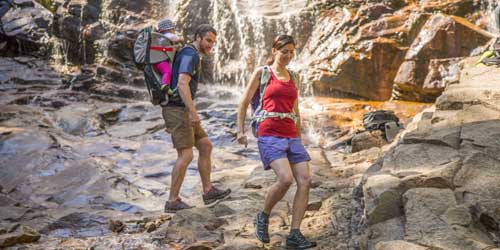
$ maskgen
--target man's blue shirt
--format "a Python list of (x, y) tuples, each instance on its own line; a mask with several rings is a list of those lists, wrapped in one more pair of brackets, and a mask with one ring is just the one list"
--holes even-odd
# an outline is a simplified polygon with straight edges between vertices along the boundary
[[(179, 74), (183, 73), (191, 76), (191, 80), (189, 83), (192, 98), (194, 101), (197, 90), (201, 72), (200, 63), (200, 58), (198, 53), (195, 48), (189, 47), (185, 47), (176, 54), (174, 62), (172, 66), (172, 76), (171, 87), (176, 88), (178, 84)], [(184, 107), (185, 105), (179, 97), (179, 100), (175, 100), (169, 103), (169, 105), (179, 106)]]

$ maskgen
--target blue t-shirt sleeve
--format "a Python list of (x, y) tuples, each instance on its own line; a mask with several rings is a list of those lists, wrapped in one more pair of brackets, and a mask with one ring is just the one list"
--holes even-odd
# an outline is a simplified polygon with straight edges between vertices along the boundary
[(182, 55), (179, 67), (179, 73), (184, 73), (188, 74), (192, 77), (194, 76), (196, 68), (196, 66), (198, 62), (198, 58), (195, 53), (186, 49), (185, 53)]

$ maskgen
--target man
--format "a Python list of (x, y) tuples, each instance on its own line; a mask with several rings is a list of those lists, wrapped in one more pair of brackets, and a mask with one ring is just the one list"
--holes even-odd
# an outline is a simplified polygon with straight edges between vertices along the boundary
[(172, 100), (166, 105), (162, 107), (162, 112), (166, 127), (166, 131), (171, 134), (174, 148), (176, 148), (178, 154), (175, 166), (172, 171), (171, 178), (171, 184), (169, 198), (165, 205), (165, 212), (174, 212), (192, 207), (181, 200), (179, 193), (187, 168), (193, 157), (193, 145), (197, 148), (199, 152), (198, 167), (201, 179), (203, 190), (203, 201), (207, 205), (224, 198), (230, 194), (231, 190), (229, 189), (222, 190), (212, 186), (210, 179), (211, 169), (211, 160), (212, 144), (206, 133), (201, 126), (199, 117), (193, 101), (196, 94), (200, 77), (200, 54), (205, 56), (209, 55), (215, 43), (217, 33), (214, 28), (206, 24), (202, 24), (197, 28), (192, 45), (185, 47), (178, 52), (173, 63), (171, 84), (172, 88), (178, 87), (178, 93), (181, 99)]

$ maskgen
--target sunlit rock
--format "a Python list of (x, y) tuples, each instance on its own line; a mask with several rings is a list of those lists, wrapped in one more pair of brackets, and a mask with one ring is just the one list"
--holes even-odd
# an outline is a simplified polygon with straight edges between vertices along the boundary
[[(394, 80), (394, 87), (393, 98), (398, 99), (433, 102), (439, 93), (440, 88), (442, 91), (442, 86), (429, 84), (424, 87), (425, 80), (429, 72), (434, 70), (431, 64), (431, 59), (451, 58), (469, 56), (474, 53), (476, 48), (483, 46), (489, 42), (492, 37), (492, 35), (485, 31), (480, 29), (462, 18), (453, 16), (448, 16), (441, 14), (435, 14), (426, 23), (415, 40), (409, 48)], [(437, 91), (432, 89), (437, 87)]]
[(409, 242), (403, 241), (384, 241), (386, 242), (382, 242), (378, 243), (375, 247), (375, 250), (397, 250), (401, 249), (412, 250), (428, 250), (428, 248)]

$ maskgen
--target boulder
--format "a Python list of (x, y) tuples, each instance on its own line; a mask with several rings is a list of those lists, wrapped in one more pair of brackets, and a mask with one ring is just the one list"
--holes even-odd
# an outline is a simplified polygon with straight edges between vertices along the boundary
[(364, 42), (356, 49), (349, 51), (341, 52), (331, 59), (320, 61), (312, 64), (308, 74), (312, 76), (308, 79), (310, 81), (315, 95), (325, 96), (330, 96), (334, 93), (338, 92), (346, 94), (349, 96), (362, 97), (367, 99), (384, 101), (390, 98), (393, 86), (393, 80), (399, 67), (403, 60), (404, 54), (404, 49), (399, 44), (392, 40), (385, 38), (379, 38)]
[(387, 144), (387, 142), (382, 131), (378, 130), (374, 130), (376, 131), (367, 131), (357, 134), (353, 137), (352, 138), (351, 142), (352, 148), (352, 153), (354, 153), (374, 147), (382, 147), (382, 146)]
[(396, 177), (389, 175), (375, 175), (368, 178), (363, 186), (363, 196), (365, 207), (365, 211), (367, 222), (370, 225), (376, 224), (392, 218), (400, 217), (403, 214), (400, 185), (401, 181)]
[[(471, 221), (469, 216), (461, 206), (458, 205), (453, 192), (449, 189), (421, 188), (408, 190), (404, 195), (404, 206), (406, 218), (406, 235), (405, 240), (427, 246), (431, 246), (446, 250), (459, 249), (465, 249), (480, 250), (487, 246), (487, 244), (492, 242), (484, 242), (485, 236), (478, 232), (470, 232), (467, 228), (456, 224), (457, 220), (462, 221), (462, 225), (466, 221)], [(456, 217), (462, 215), (466, 217), (460, 218)]]
[(425, 172), (431, 170), (455, 160), (459, 159), (460, 153), (456, 150), (449, 147), (436, 145), (425, 143), (421, 143), (419, 144), (401, 144), (386, 154), (384, 157), (382, 170), (390, 171), (392, 173), (419, 172)]

